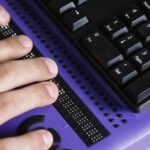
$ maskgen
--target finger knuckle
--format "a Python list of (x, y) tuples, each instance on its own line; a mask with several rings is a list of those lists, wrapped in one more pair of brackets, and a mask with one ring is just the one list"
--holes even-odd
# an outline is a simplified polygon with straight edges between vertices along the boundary
[(2, 79), (6, 78), (7, 79), (8, 78), (9, 80), (11, 76), (12, 78), (12, 75), (16, 72), (14, 71), (15, 69), (13, 68), (16, 68), (12, 66), (12, 63), (11, 65), (6, 63), (4, 63), (0, 65), (0, 78)]
[(8, 96), (8, 94), (2, 94), (1, 96), (0, 107), (1, 109), (0, 110), (2, 113), (0, 114), (7, 114), (4, 112), (8, 112), (10, 108), (15, 108), (16, 104), (16, 100), (13, 96), (9, 97), (11, 96)]

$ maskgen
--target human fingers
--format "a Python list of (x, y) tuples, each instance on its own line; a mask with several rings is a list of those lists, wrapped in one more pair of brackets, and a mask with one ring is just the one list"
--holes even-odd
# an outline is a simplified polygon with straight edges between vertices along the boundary
[(30, 52), (33, 46), (33, 44), (31, 40), (27, 37), (23, 35), (19, 35), (21, 36), (16, 36), (1, 40), (0, 41), (0, 62), (7, 61), (12, 59), (16, 59), (24, 56)]
[(14, 150), (48, 150), (51, 146), (53, 142), (53, 138), (50, 132), (43, 130), (36, 130), (38, 131), (33, 131), (24, 135), (23, 135), (16, 137), (1, 139), (0, 140), (0, 149), (3, 150), (11, 150), (9, 149)]
[(6, 9), (4, 7), (3, 8), (1, 4), (0, 7), (0, 26), (8, 24), (10, 20), (10, 16)]
[(42, 107), (53, 103), (55, 102), (58, 96), (58, 89), (56, 85), (54, 83), (50, 82), (44, 82), (42, 83), (34, 84), (17, 90), (13, 90), (5, 93), (0, 94), (0, 115), (1, 113), (0, 121), (0, 125), (1, 125), (10, 119), (21, 114), (30, 110), (38, 107)]
[(8, 61), (0, 64), (0, 92), (4, 92), (21, 86), (27, 84), (35, 82), (48, 80), (53, 78), (57, 75), (58, 71), (58, 69), (56, 63), (52, 60), (48, 58), (44, 58), (40, 57), (42, 58), (38, 58), (22, 60)]

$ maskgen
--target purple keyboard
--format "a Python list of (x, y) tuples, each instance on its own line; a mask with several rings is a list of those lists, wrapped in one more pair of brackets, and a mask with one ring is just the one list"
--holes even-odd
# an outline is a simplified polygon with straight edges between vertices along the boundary
[[(59, 86), (59, 97), (56, 103), (50, 106), (35, 109), (9, 121), (0, 127), (0, 136), (1, 138), (23, 134), (30, 131), (40, 129), (47, 129), (53, 134), (54, 140), (53, 147), (49, 150), (118, 150), (122, 149), (129, 150), (133, 150), (133, 144), (145, 137), (149, 134), (150, 128), (150, 120), (149, 116), (150, 110), (149, 108), (137, 114), (129, 110), (126, 106), (112, 90), (108, 85), (89, 63), (77, 50), (61, 32), (56, 26), (33, 1), (13, 0), (15, 1), (7, 0), (1, 0), (1, 4), (11, 13), (12, 19), (9, 25), (0, 27), (0, 39), (6, 38), (11, 36), (25, 33), (27, 35), (34, 41), (34, 47), (31, 53), (21, 59), (32, 58), (42, 56), (49, 57), (55, 60), (59, 68), (59, 74), (55, 79), (51, 80)], [(143, 142), (144, 144), (135, 148), (135, 150), (148, 148), (148, 139), (146, 138)], [(132, 148), (129, 148), (131, 144)]]

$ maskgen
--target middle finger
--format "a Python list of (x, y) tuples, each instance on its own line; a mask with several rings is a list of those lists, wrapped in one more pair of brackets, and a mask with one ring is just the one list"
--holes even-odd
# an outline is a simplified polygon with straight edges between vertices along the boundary
[(0, 92), (4, 92), (20, 86), (31, 83), (35, 82), (48, 80), (53, 78), (56, 76), (58, 71), (56, 63), (52, 60), (47, 58), (33, 58), (35, 59), (20, 60), (10, 61), (0, 64)]

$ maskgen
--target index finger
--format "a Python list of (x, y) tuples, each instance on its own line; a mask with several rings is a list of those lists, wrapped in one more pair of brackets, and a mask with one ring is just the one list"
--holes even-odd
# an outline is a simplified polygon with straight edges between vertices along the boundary
[(7, 10), (1, 5), (0, 6), (0, 26), (2, 26), (8, 24), (10, 20), (10, 16)]

